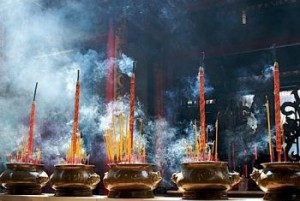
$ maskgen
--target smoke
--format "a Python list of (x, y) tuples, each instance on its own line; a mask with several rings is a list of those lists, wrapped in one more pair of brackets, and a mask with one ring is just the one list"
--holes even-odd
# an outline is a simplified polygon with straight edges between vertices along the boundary
[(155, 20), (155, 24), (153, 28), (159, 30), (162, 35), (168, 37), (164, 37), (164, 43), (170, 48), (174, 50), (179, 50), (183, 47), (196, 47), (194, 42), (199, 40), (196, 30), (196, 25), (192, 22), (186, 9), (182, 9), (182, 5), (189, 3), (185, 0), (173, 1), (145, 1), (123, 0), (124, 1), (119, 1), (114, 5), (110, 7), (110, 11), (112, 16), (122, 13), (125, 15), (127, 20), (131, 23), (138, 26), (147, 26), (149, 21)]
[(0, 82), (0, 125), (1, 129), (0, 136), (4, 143), (0, 150), (1, 156), (16, 149), (21, 137), (27, 136), (28, 130), (30, 108), (35, 82), (38, 82), (36, 101), (36, 115), (35, 142), (34, 147), (42, 147), (42, 160), (46, 161), (51, 160), (57, 155), (63, 155), (70, 142), (74, 105), (75, 86), (78, 68), (80, 71), (81, 93), (80, 101), (79, 128), (82, 133), (87, 151), (90, 152), (92, 148), (90, 144), (99, 132), (99, 114), (103, 105), (102, 97), (97, 93), (98, 84), (105, 76), (107, 61), (103, 59), (104, 53), (98, 50), (89, 50), (83, 51), (80, 47), (80, 42), (95, 31), (95, 26), (102, 20), (100, 16), (92, 15), (100, 7), (90, 5), (80, 1), (66, 1), (56, 7), (46, 7), (44, 1), (35, 0), (27, 1), (10, 0), (5, 2), (1, 2), (1, 27), (3, 34), (2, 54), (3, 58), (0, 68), (1, 77)]
[[(199, 76), (194, 76), (196, 77), (187, 77), (183, 78), (183, 82), (185, 83), (185, 87), (183, 87), (182, 92), (183, 96), (187, 98), (193, 97), (194, 98), (199, 96), (199, 82), (200, 84)], [(209, 79), (207, 76), (204, 79), (204, 90), (206, 95), (212, 93), (214, 90), (213, 86), (210, 84)]]
[[(273, 74), (274, 66), (267, 64), (263, 64), (265, 65), (260, 65), (244, 68), (241, 67), (238, 71), (239, 76), (239, 80), (244, 82), (238, 87), (245, 92), (248, 87), (250, 81), (252, 84), (252, 86), (260, 85), (268, 83), (273, 80)], [(257, 72), (251, 72), (248, 70), (252, 68), (260, 70)]]
[(263, 70), (262, 73), (263, 77), (263, 81), (268, 81), (273, 78), (273, 76), (274, 66), (270, 65), (265, 65)]
[(120, 59), (118, 61), (118, 66), (122, 73), (123, 73), (129, 76), (130, 77), (133, 71), (133, 62), (134, 62), (132, 58), (129, 57), (124, 54), (122, 54)]
[[(122, 97), (115, 101), (112, 101), (106, 105), (106, 107), (105, 112), (100, 116), (100, 120), (99, 129), (97, 130), (103, 131), (107, 129), (110, 129), (112, 125), (112, 122), (113, 116), (117, 116), (122, 115), (125, 117), (129, 117), (130, 111), (130, 101), (128, 96), (126, 95), (123, 97)], [(135, 119), (145, 119), (145, 115), (143, 109), (143, 108), (139, 101), (137, 99), (135, 106), (135, 111), (134, 115)], [(138, 132), (137, 130), (134, 132)]]
[(170, 42), (169, 44), (170, 48), (174, 49), (178, 49), (178, 50), (183, 47), (187, 47), (196, 48), (195, 44), (194, 42), (198, 40), (195, 25), (190, 19), (186, 10), (182, 9), (181, 8), (181, 4), (185, 2), (184, 1), (178, 2), (179, 3), (168, 1), (160, 1), (159, 3), (158, 16), (159, 18), (161, 23), (163, 23), (163, 26), (167, 27), (168, 33), (169, 34), (173, 36), (169, 38)]
[[(189, 48), (197, 44), (198, 35), (193, 32), (195, 25), (190, 21), (186, 12), (179, 5), (185, 1), (159, 1), (153, 2), (127, 0), (113, 4), (115, 9), (101, 7), (99, 1), (55, 1), (56, 6), (51, 7), (51, 1), (35, 0), (22, 1), (18, 0), (0, 1), (0, 18), (1, 38), (5, 41), (1, 45), (1, 53), (0, 74), (0, 136), (1, 140), (0, 157), (14, 151), (21, 142), (22, 136), (27, 136), (28, 130), (30, 108), (35, 82), (39, 82), (36, 100), (36, 108), (35, 147), (42, 147), (42, 159), (45, 164), (53, 166), (61, 161), (70, 143), (73, 119), (74, 99), (77, 68), (80, 72), (81, 92), (79, 118), (79, 126), (87, 153), (95, 153), (94, 158), (104, 158), (103, 149), (94, 150), (93, 143), (111, 124), (112, 114), (129, 113), (129, 100), (127, 96), (117, 101), (105, 104), (99, 88), (105, 77), (105, 72), (112, 62), (117, 63), (122, 73), (131, 76), (133, 64), (133, 59), (125, 55), (113, 60), (105, 59), (105, 53), (103, 49), (86, 49), (82, 43), (91, 36), (103, 34), (108, 29), (102, 24), (107, 24), (107, 17), (124, 12), (128, 21), (137, 26), (142, 26), (153, 16), (158, 18), (158, 27), (168, 27), (163, 34), (172, 36), (166, 41), (171, 48), (178, 49), (185, 47)], [(180, 164), (184, 160), (183, 139), (194, 140), (191, 125), (184, 125), (183, 131), (170, 125), (165, 119), (148, 120), (142, 108), (142, 104), (137, 101), (135, 115), (136, 123), (143, 118), (144, 125), (143, 132), (145, 134), (147, 143), (147, 158), (149, 162), (157, 163), (165, 178), (164, 182), (169, 185), (170, 174), (180, 170)], [(168, 119), (174, 118), (174, 109), (178, 104), (177, 96), (182, 94), (186, 97), (198, 97), (199, 78), (195, 76), (184, 79), (186, 87), (179, 93), (169, 91), (165, 93), (173, 102), (166, 107)], [(237, 137), (241, 141), (240, 145), (245, 145), (244, 137), (250, 132), (243, 127), (236, 131), (242, 134)], [(214, 89), (210, 86), (209, 79), (205, 76), (205, 94), (209, 93)], [(258, 122), (251, 114), (251, 119), (248, 123), (252, 132)], [(262, 72), (263, 77), (270, 79), (270, 72), (267, 66)], [(137, 126), (134, 131), (135, 137), (139, 131)], [(224, 37), (228, 37), (223, 32), (219, 32)], [(234, 136), (234, 131), (230, 135)]]
[[(268, 142), (265, 136), (267, 136), (267, 130), (266, 101), (266, 94), (261, 93), (253, 94), (253, 88), (258, 87), (264, 87), (269, 86), (268, 84), (272, 82), (273, 74), (273, 66), (269, 65), (265, 65), (259, 64), (252, 68), (247, 68), (252, 70), (251, 72), (245, 68), (240, 68), (239, 75), (241, 76), (239, 81), (241, 81), (238, 86), (241, 91), (236, 94), (234, 101), (236, 102), (234, 107), (241, 111), (241, 113), (234, 113), (232, 118), (236, 118), (234, 116), (238, 116), (242, 115), (240, 119), (235, 120), (235, 124), (232, 128), (227, 130), (227, 133), (229, 133), (230, 137), (235, 143), (236, 149), (243, 150), (242, 146), (248, 148), (237, 156), (237, 161), (244, 161), (243, 156), (251, 157), (253, 153), (253, 145), (257, 146), (257, 150), (263, 151), (268, 149)], [(266, 63), (266, 59), (262, 59), (257, 63)], [(239, 133), (237, 134), (239, 135), (231, 136), (231, 132)]]
[[(121, 9), (128, 11), (128, 20), (133, 20), (137, 17), (136, 12), (140, 7), (140, 14), (148, 14), (147, 6), (140, 2), (136, 5), (129, 1), (114, 6), (107, 9), (95, 1), (88, 3), (84, 1), (65, 1), (53, 4), (42, 0), (32, 0), (25, 2), (17, 0), (1, 2), (1, 30), (3, 30), (3, 37), (2, 54), (4, 58), (0, 67), (0, 113), (1, 139), (5, 142), (0, 149), (0, 155), (2, 156), (15, 150), (20, 142), (21, 136), (27, 136), (28, 130), (30, 106), (35, 82), (39, 82), (36, 99), (36, 106), (35, 147), (42, 147), (42, 160), (47, 165), (57, 164), (64, 156), (70, 142), (73, 121), (74, 99), (77, 70), (80, 69), (80, 77), (81, 89), (79, 119), (79, 126), (87, 153), (97, 153), (101, 155), (103, 150), (94, 151), (92, 145), (94, 141), (109, 124), (111, 110), (128, 113), (128, 97), (116, 101), (106, 106), (99, 91), (99, 85), (103, 82), (107, 68), (111, 62), (118, 64), (121, 72), (130, 76), (133, 68), (133, 59), (123, 54), (119, 59), (105, 59), (105, 53), (103, 49), (86, 49), (82, 44), (91, 36), (106, 32), (107, 28), (102, 24), (106, 24), (108, 17)], [(137, 102), (135, 117), (139, 119), (145, 118), (139, 102)], [(144, 127), (145, 131), (150, 130)]]
[(148, 122), (145, 129), (146, 134), (148, 139), (149, 149), (147, 157), (149, 162), (155, 163), (162, 174), (163, 178), (161, 185), (167, 188), (174, 186), (170, 181), (171, 175), (175, 172), (180, 171), (180, 166), (184, 159), (184, 148), (183, 137), (179, 134), (179, 129), (171, 126), (169, 124), (165, 119), (159, 118)]

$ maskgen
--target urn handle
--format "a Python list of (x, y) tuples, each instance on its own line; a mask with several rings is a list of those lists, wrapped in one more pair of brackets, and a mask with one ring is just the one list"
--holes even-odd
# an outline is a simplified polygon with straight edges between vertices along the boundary
[(107, 180), (108, 178), (108, 172), (105, 172), (104, 174), (103, 181)]
[(151, 179), (155, 184), (156, 186), (162, 179), (161, 175), (159, 171), (155, 171), (157, 172), (150, 172), (150, 175)]
[(42, 186), (42, 187), (46, 185), (49, 180), (49, 179), (48, 175), (44, 172), (38, 174), (36, 174), (35, 178), (35, 182), (41, 186)]
[(256, 182), (258, 182), (258, 180), (262, 172), (263, 171), (256, 168), (253, 168), (253, 170), (251, 174), (250, 175), (251, 178)]
[(240, 174), (234, 171), (233, 173), (229, 173), (229, 177), (230, 183), (231, 186), (235, 186), (234, 185), (239, 183), (241, 179)]
[(181, 173), (173, 173), (171, 179), (172, 182), (176, 184), (177, 184), (178, 180), (178, 178)]
[(98, 174), (94, 173), (93, 174), (89, 174), (87, 182), (89, 183), (87, 184), (94, 186), (92, 185), (97, 185), (100, 181), (100, 176)]
[(107, 187), (108, 189), (108, 181), (107, 183), (108, 177), (108, 172), (105, 172), (104, 175), (103, 179), (103, 183), (106, 189)]

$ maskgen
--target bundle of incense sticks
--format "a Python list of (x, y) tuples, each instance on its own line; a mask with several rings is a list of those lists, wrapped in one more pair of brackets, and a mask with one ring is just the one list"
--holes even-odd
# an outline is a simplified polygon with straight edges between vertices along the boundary
[(186, 158), (189, 161), (217, 161), (218, 159), (218, 153), (217, 155), (218, 145), (218, 119), (217, 117), (216, 124), (216, 140), (212, 142), (205, 143), (205, 147), (203, 151), (201, 153), (199, 144), (200, 146), (199, 140), (201, 133), (198, 131), (196, 123), (194, 124), (193, 125), (195, 140), (194, 144), (189, 144), (186, 139), (184, 142)]
[[(142, 132), (142, 128), (140, 129), (140, 133), (139, 138), (137, 144), (137, 154), (135, 153), (134, 132), (134, 126), (135, 96), (135, 75), (136, 61), (133, 64), (133, 69), (132, 74), (130, 80), (130, 103), (129, 124), (128, 121), (128, 117), (126, 117), (122, 114), (118, 116), (112, 115), (112, 129), (107, 129), (104, 136), (107, 153), (108, 159), (110, 163), (127, 162), (129, 163), (134, 162), (146, 162), (146, 149), (145, 144), (141, 144)], [(116, 122), (119, 127), (118, 130), (116, 126)], [(124, 123), (124, 118), (126, 119)], [(125, 129), (123, 128), (125, 124)]]
[(78, 130), (79, 112), (79, 108), (80, 90), (79, 73), (79, 69), (77, 72), (77, 79), (75, 93), (74, 113), (73, 126), (72, 133), (71, 144), (69, 150), (67, 151), (66, 158), (66, 162), (70, 164), (74, 164), (83, 163), (87, 160), (87, 156), (83, 148), (83, 144), (81, 136)]
[[(203, 66), (204, 65), (200, 66), (198, 75), (199, 77), (199, 89), (198, 87), (199, 93), (199, 114), (200, 128), (200, 132), (198, 132), (196, 122), (193, 126), (195, 135), (195, 140), (194, 151), (193, 148), (186, 142), (185, 141), (186, 151), (186, 155), (188, 160), (210, 160), (215, 157), (212, 156), (212, 151), (210, 150), (211, 146), (208, 146), (206, 137), (206, 133), (205, 112), (205, 99), (204, 95), (205, 91), (204, 86), (204, 70)], [(205, 56), (203, 51), (203, 63), (204, 61), (204, 56)], [(216, 138), (217, 140), (217, 135)], [(214, 145), (213, 148), (214, 150)]]
[(132, 138), (131, 139), (130, 130), (128, 124), (128, 117), (123, 114), (116, 115), (118, 116), (113, 115), (112, 120), (112, 126), (110, 129), (106, 129), (105, 132), (104, 137), (107, 156), (109, 163), (146, 163), (146, 146), (144, 137), (142, 133), (142, 123), (140, 127), (140, 132), (136, 144)]
[(195, 137), (194, 151), (192, 146), (191, 146), (186, 142), (185, 141), (186, 153), (187, 159), (192, 161), (197, 160), (218, 160), (218, 119), (219, 113), (218, 113), (215, 125), (216, 133), (216, 139), (215, 141), (211, 143), (207, 143), (205, 115), (205, 101), (204, 74), (204, 70), (203, 65), (205, 55), (203, 51), (202, 66), (200, 66), (198, 75), (199, 77), (199, 107), (200, 127), (200, 131), (198, 132), (196, 121), (194, 125), (193, 125)]
[(10, 153), (11, 154), (6, 155), (7, 159), (10, 163), (26, 163), (39, 164), (41, 159), (41, 152), (40, 148), (37, 148), (33, 151), (32, 152), (30, 158), (29, 156), (29, 160), (27, 159), (28, 155), (28, 139), (27, 141), (24, 137), (21, 143), (14, 154)]
[(38, 83), (37, 81), (36, 83), (33, 98), (32, 105), (31, 103), (31, 108), (29, 122), (29, 127), (28, 138), (23, 138), (22, 142), (21, 143), (17, 149), (16, 154), (14, 157), (13, 154), (9, 154), (8, 159), (10, 162), (25, 163), (31, 163), (38, 164), (40, 161), (41, 154), (41, 150), (37, 147), (35, 151), (33, 151), (34, 137), (35, 116), (36, 107), (35, 102)]
[[(76, 135), (76, 140), (75, 145), (76, 143), (74, 150), (72, 146), (72, 144), (70, 147), (67, 152), (66, 156), (66, 160), (67, 164), (84, 164), (88, 162), (88, 156), (85, 151), (83, 147), (83, 141), (79, 132), (77, 132)], [(74, 141), (71, 141), (71, 145), (73, 142)], [(75, 149), (75, 154), (74, 152)]]

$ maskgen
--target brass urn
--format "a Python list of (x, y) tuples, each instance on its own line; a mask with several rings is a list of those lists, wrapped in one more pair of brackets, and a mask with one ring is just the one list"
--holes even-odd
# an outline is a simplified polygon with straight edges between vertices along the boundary
[(178, 188), (183, 194), (183, 199), (203, 199), (207, 200), (212, 199), (227, 199), (227, 191), (231, 189), (233, 185), (239, 183), (240, 179), (239, 173), (230, 173), (228, 169), (227, 162), (217, 161), (203, 161), (199, 162), (194, 162), (182, 163), (181, 172), (173, 174), (171, 180), (176, 184)]
[(2, 186), (6, 189), (6, 193), (12, 195), (36, 195), (41, 194), (41, 190), (47, 183), (49, 179), (47, 174), (43, 170), (43, 165), (38, 164), (26, 163), (8, 163), (6, 164), (7, 168), (0, 176), (0, 182)]
[(154, 197), (153, 190), (157, 187), (160, 182), (162, 178), (159, 171), (154, 171), (154, 165), (150, 164), (140, 163), (142, 164), (109, 164), (109, 171), (105, 173), (104, 180), (103, 178), (104, 185), (109, 191), (108, 197), (111, 198), (150, 198)]
[(254, 180), (261, 190), (265, 192), (264, 199), (265, 200), (300, 200), (300, 162), (270, 162), (268, 163), (261, 163), (263, 169), (257, 170), (259, 169), (254, 169), (250, 176)]
[(94, 172), (94, 165), (74, 164), (62, 164), (60, 165), (55, 165), (55, 169), (53, 173), (50, 177), (50, 182), (51, 188), (55, 189), (55, 196), (93, 196), (92, 190), (96, 188), (97, 185), (100, 181), (100, 176)]

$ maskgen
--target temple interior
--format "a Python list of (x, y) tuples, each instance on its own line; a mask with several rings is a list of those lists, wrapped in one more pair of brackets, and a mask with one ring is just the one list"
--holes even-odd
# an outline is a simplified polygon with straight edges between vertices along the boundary
[[(300, 176), (300, 64), (300, 0), (139, 0), (24, 0), (0, 1), (0, 143), (0, 173), (5, 172), (11, 163), (42, 164), (50, 180), (42, 189), (43, 197), (33, 197), (32, 200), (57, 200), (47, 194), (64, 195), (70, 191), (61, 191), (54, 188), (53, 172), (59, 171), (60, 164), (83, 165), (93, 165), (93, 169), (99, 178), (91, 187), (94, 196), (118, 197), (110, 187), (109, 181), (104, 174), (114, 168), (114, 164), (154, 164), (161, 177), (153, 190), (156, 199), (181, 200), (182, 188), (174, 175), (183, 170), (184, 163), (192, 162), (226, 162), (229, 171), (240, 174), (240, 181), (226, 190), (226, 198), (230, 200), (247, 200), (275, 200), (282, 199), (281, 192), (275, 197), (262, 189), (254, 174), (255, 170), (265, 168), (264, 163), (279, 163), (296, 166), (294, 174)], [(0, 201), (24, 199), (21, 192), (15, 197), (6, 196), (20, 191), (10, 188), (0, 175)], [(299, 199), (300, 183), (293, 182), (291, 201)], [(198, 197), (205, 200), (210, 196), (202, 192), (194, 194), (183, 193), (183, 199)], [(216, 193), (216, 199), (223, 199), (223, 195)], [(101, 197), (94, 198), (99, 201), (107, 198)], [(34, 97), (32, 102), (32, 93), (35, 85)]]

